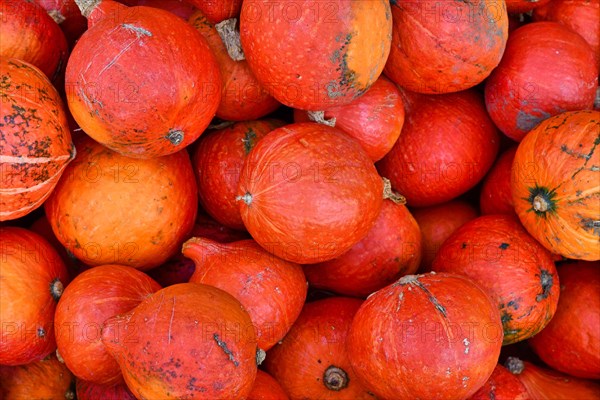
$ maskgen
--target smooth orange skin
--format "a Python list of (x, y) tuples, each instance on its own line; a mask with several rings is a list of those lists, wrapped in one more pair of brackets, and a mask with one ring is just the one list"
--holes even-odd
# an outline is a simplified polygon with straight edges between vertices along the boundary
[(480, 206), (481, 214), (485, 215), (490, 214), (515, 214), (512, 196), (511, 185), (511, 175), (512, 167), (517, 148), (516, 144), (508, 149), (500, 155), (491, 169), (484, 179), (482, 185), (480, 195)]
[(362, 94), (374, 83), (381, 74), (390, 50), (392, 27), (392, 19), (389, 2), (384, 0), (362, 1), (336, 0), (323, 3), (302, 1), (293, 3), (264, 0), (245, 0), (242, 5), (240, 20), (241, 43), (250, 68), (260, 83), (280, 102), (290, 107), (305, 110), (322, 110), (349, 103)]
[(0, 299), (0, 320), (2, 327), (2, 334), (0, 338), (0, 364), (13, 366), (26, 364), (41, 360), (56, 349), (56, 345), (53, 324), (57, 300), (53, 295), (52, 288), (54, 282), (59, 281), (66, 287), (69, 278), (65, 265), (56, 251), (43, 237), (26, 229), (14, 227), (0, 227), (0, 285), (2, 292)]
[(179, 17), (165, 10), (143, 6), (127, 7), (108, 0), (103, 0), (88, 17), (90, 27), (81, 37), (74, 48), (68, 62), (66, 72), (66, 87), (68, 104), (75, 120), (83, 130), (97, 141), (117, 152), (135, 158), (153, 158), (175, 153), (195, 141), (206, 128), (214, 116), (221, 97), (221, 79), (216, 61), (207, 43), (196, 30)]
[(502, 343), (502, 330), (499, 311), (483, 290), (469, 279), (459, 275), (443, 273), (431, 274), (411, 276), (416, 282), (406, 283), (403, 279), (376, 292), (365, 301), (355, 315), (346, 342), (348, 355), (357, 378), (378, 398), (388, 399), (465, 399), (475, 393), (490, 377), (497, 363)]
[(495, 368), (492, 374), (488, 380), (469, 400), (533, 400), (527, 391), (525, 387), (519, 380), (519, 379), (509, 372), (506, 368), (499, 364)]
[(220, 103), (215, 115), (223, 120), (238, 121), (247, 121), (260, 118), (276, 110), (281, 105), (260, 84), (252, 72), (246, 60), (235, 61), (229, 56), (227, 49), (215, 27), (201, 11), (196, 11), (189, 19), (189, 23), (200, 32), (207, 42), (219, 66), (222, 83), (222, 91)]
[(493, 0), (482, 0), (475, 3), (463, 2), (436, 2), (432, 1), (416, 2), (395, 1), (391, 8), (394, 22), (391, 51), (385, 67), (385, 74), (398, 85), (417, 93), (438, 94), (462, 91), (475, 86), (484, 80), (499, 63), (504, 51), (508, 35), (508, 19), (504, 3)]
[[(471, 279), (485, 290), (501, 313), (504, 330), (504, 344), (509, 344), (524, 340), (536, 334), (546, 326), (556, 311), (560, 290), (559, 278), (550, 252), (529, 235), (514, 216), (497, 214), (479, 217), (466, 223), (451, 235), (442, 245), (432, 264), (433, 271), (461, 274)], [(546, 281), (541, 280), (546, 277)]]
[(217, 221), (227, 227), (244, 231), (245, 227), (239, 211), (239, 205), (236, 199), (240, 173), (244, 161), (256, 143), (272, 130), (283, 125), (281, 121), (271, 120), (260, 120), (254, 121), (238, 122), (226, 128), (210, 131), (203, 135), (193, 150), (192, 159), (198, 186), (200, 204), (205, 211)]
[[(335, 126), (348, 134), (357, 140), (369, 155), (374, 162), (379, 160), (389, 152), (400, 135), (404, 121), (404, 105), (399, 91), (395, 84), (381, 75), (378, 80), (361, 96), (348, 104), (325, 110), (324, 118), (328, 120), (335, 118)], [(300, 110), (294, 110), (294, 122), (310, 122), (307, 112)]]
[(301, 264), (316, 263), (332, 259), (344, 253), (366, 236), (379, 214), (383, 200), (383, 183), (369, 157), (356, 141), (337, 129), (315, 123), (297, 123), (275, 129), (257, 143), (244, 162), (239, 182), (238, 195), (246, 198), (239, 201), (240, 212), (245, 226), (254, 239), (268, 251), (284, 259)]
[(384, 200), (380, 214), (367, 236), (338, 258), (321, 263), (303, 266), (311, 287), (328, 290), (347, 296), (364, 297), (392, 283), (402, 276), (415, 273), (419, 266), (421, 258), (421, 235), (418, 224), (405, 206), (400, 204), (396, 204), (390, 200)]
[(193, 283), (184, 283), (165, 288), (157, 292), (126, 314), (114, 317), (105, 322), (102, 332), (102, 341), (120, 365), (126, 384), (137, 398), (157, 399), (174, 398), (201, 399), (230, 398), (246, 398), (252, 389), (257, 370), (256, 361), (257, 342), (250, 317), (241, 304), (231, 295), (215, 287)]
[(459, 228), (467, 222), (477, 217), (479, 212), (471, 205), (463, 201), (455, 200), (440, 205), (422, 208), (418, 208), (411, 211), (413, 216), (417, 222), (422, 236), (422, 255), (420, 272), (430, 272), (432, 263), (441, 246), (446, 239)]
[[(544, 120), (565, 111), (591, 109), (593, 105), (598, 81), (598, 73), (592, 49), (582, 37), (561, 24), (554, 22), (532, 22), (524, 25), (511, 33), (502, 61), (485, 82), (485, 103), (490, 116), (498, 128), (507, 136), (519, 143), (526, 134)], [(532, 77), (541, 77), (533, 82)]]
[(152, 159), (136, 159), (123, 156), (84, 136), (75, 140), (79, 155), (75, 162), (71, 163), (55, 189), (44, 205), (47, 217), (57, 238), (67, 250), (84, 263), (93, 266), (109, 264), (119, 264), (147, 270), (160, 265), (176, 253), (193, 227), (198, 207), (197, 190), (190, 159), (186, 151)]
[[(591, 261), (600, 260), (600, 242), (598, 228), (587, 222), (597, 220), (600, 207), (600, 184), (597, 169), (600, 165), (600, 153), (596, 148), (600, 142), (600, 111), (576, 111), (562, 113), (543, 122), (526, 136), (519, 146), (515, 158), (512, 171), (512, 195), (516, 213), (528, 232), (550, 251), (571, 259), (579, 259)], [(532, 211), (532, 203), (529, 197), (536, 186), (555, 191), (554, 201), (556, 205), (555, 212), (546, 212), (539, 215)]]
[(5, 399), (10, 400), (47, 399), (65, 399), (72, 398), (73, 393), (71, 387), (74, 377), (67, 367), (62, 363), (57, 360), (55, 356), (52, 355), (45, 359), (24, 365), (16, 366), (0, 366), (0, 392)]
[(76, 392), (78, 400), (96, 400), (100, 399), (105, 400), (136, 400), (135, 397), (124, 383), (108, 386), (95, 384), (78, 379), (76, 382)]
[(289, 397), (279, 383), (270, 375), (262, 370), (258, 370), (252, 390), (248, 397), (248, 400), (288, 400)]
[(553, 318), (545, 329), (528, 341), (537, 355), (552, 368), (576, 377), (592, 379), (600, 379), (600, 271), (598, 263), (580, 261), (579, 263), (558, 268), (561, 284), (561, 291), (557, 311)]
[(240, 301), (249, 314), (256, 329), (258, 347), (266, 351), (271, 348), (285, 336), (300, 313), (305, 300), (308, 286), (300, 265), (288, 262), (270, 254), (252, 240), (239, 241), (225, 244), (203, 238), (192, 238), (183, 244), (183, 255), (195, 261), (196, 269), (188, 282), (210, 285), (226, 291)]
[(72, 143), (63, 103), (58, 93), (44, 74), (33, 65), (16, 59), (2, 57), (0, 61), (0, 76), (2, 80), (0, 112), (3, 118), (2, 127), (2, 139), (0, 143), (0, 184), (0, 221), (17, 219), (28, 214), (42, 205), (56, 185), (65, 168), (75, 156), (75, 148)]
[(54, 326), (58, 350), (65, 363), (77, 378), (103, 385), (110, 385), (122, 382), (121, 371), (117, 363), (101, 341), (101, 330), (104, 322), (115, 315), (128, 312), (140, 303), (144, 298), (161, 289), (161, 286), (145, 274), (133, 268), (117, 265), (104, 265), (87, 270), (76, 277), (65, 290), (56, 308)]
[[(347, 334), (355, 314), (362, 303), (360, 299), (344, 297), (332, 297), (307, 303), (290, 331), (283, 340), (269, 351), (263, 364), (266, 370), (279, 382), (291, 399), (314, 399), (331, 400), (335, 399), (356, 400), (364, 400), (373, 398), (359, 381), (352, 369), (346, 344)], [(348, 377), (348, 386), (338, 391), (334, 391), (326, 387), (323, 382), (324, 374), (330, 366), (338, 367), (345, 371)]]

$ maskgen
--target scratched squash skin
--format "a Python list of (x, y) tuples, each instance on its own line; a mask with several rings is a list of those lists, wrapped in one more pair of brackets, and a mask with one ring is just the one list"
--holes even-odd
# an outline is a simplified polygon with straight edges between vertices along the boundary
[(114, 317), (105, 322), (102, 333), (102, 341), (119, 364), (126, 384), (138, 399), (231, 399), (246, 398), (252, 390), (257, 371), (256, 357), (257, 351), (257, 340), (250, 317), (241, 304), (231, 295), (215, 287), (193, 283), (184, 283), (167, 287), (157, 292), (126, 314)]
[(72, 142), (63, 103), (58, 93), (47, 78), (39, 69), (28, 63), (16, 59), (2, 58), (0, 62), (0, 111), (1, 118), (0, 127), (0, 221), (13, 220), (26, 215), (38, 208), (51, 193), (66, 167), (75, 156), (76, 152)]

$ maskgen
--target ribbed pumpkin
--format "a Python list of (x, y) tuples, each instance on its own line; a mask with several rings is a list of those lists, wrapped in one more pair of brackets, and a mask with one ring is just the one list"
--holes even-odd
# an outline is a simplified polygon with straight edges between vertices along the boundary
[(528, 232), (548, 249), (567, 258), (592, 261), (600, 259), (600, 226), (598, 220), (598, 211), (600, 207), (600, 152), (597, 148), (600, 144), (600, 111), (576, 111), (566, 112), (546, 120), (529, 133), (518, 147), (512, 170), (512, 194), (515, 210)]
[(25, 365), (15, 366), (0, 366), (0, 398), (8, 400), (28, 400), (35, 399), (66, 400), (74, 398), (74, 394), (71, 388), (74, 378), (69, 369), (52, 354), (43, 360), (33, 362)]
[(0, 112), (2, 116), (0, 150), (0, 221), (11, 220), (24, 216), (40, 206), (51, 193), (68, 164), (75, 156), (75, 148), (72, 143), (68, 124), (61, 98), (46, 76), (37, 68), (30, 64), (16, 59), (2, 57), (0, 61)]

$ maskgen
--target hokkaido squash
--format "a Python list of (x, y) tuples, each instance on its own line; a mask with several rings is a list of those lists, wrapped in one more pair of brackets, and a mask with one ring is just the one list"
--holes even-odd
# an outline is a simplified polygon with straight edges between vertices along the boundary
[(480, 210), (483, 215), (492, 214), (515, 214), (511, 187), (511, 172), (514, 159), (517, 149), (516, 144), (508, 149), (499, 156), (494, 165), (484, 179), (481, 187), (480, 196)]
[(600, 259), (600, 223), (598, 216), (600, 205), (600, 151), (596, 150), (600, 143), (600, 111), (576, 111), (566, 112), (546, 120), (528, 134), (519, 146), (514, 161), (512, 172), (512, 196), (516, 212), (528, 232), (549, 250), (571, 259), (581, 259), (591, 261)]
[(75, 394), (71, 388), (74, 378), (72, 374), (66, 366), (57, 360), (56, 356), (50, 354), (47, 358), (24, 365), (16, 366), (0, 366), (0, 392), (5, 400), (22, 400), (43, 399), (56, 400), (75, 399)]
[(62, 100), (56, 90), (40, 70), (28, 63), (14, 59), (2, 57), (0, 61), (0, 75), (2, 83), (0, 87), (0, 112), (2, 116), (0, 150), (0, 221), (17, 219), (28, 214), (42, 205), (56, 185), (65, 168), (75, 156), (76, 152), (72, 142)]
[(105, 400), (136, 400), (136, 399), (131, 392), (127, 386), (123, 383), (112, 385), (99, 385), (89, 382), (83, 381), (78, 379), (76, 382), (76, 392), (78, 400), (96, 400), (100, 399)]
[(502, 365), (498, 364), (495, 368), (488, 381), (468, 400), (533, 400), (522, 383)]
[(239, 17), (242, 3), (242, 0), (189, 0), (191, 4), (198, 8), (207, 18), (210, 23), (215, 24), (231, 18)]

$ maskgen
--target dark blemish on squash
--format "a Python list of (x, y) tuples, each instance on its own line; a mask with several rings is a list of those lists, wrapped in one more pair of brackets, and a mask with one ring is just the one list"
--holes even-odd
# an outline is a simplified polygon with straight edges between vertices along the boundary
[(318, 359), (317, 361), (320, 365), (322, 363), (321, 359)]
[(507, 243), (501, 243), (499, 247), (500, 249), (505, 250), (509, 247), (509, 244)]
[(508, 323), (508, 322), (512, 321), (513, 318), (511, 314), (510, 314), (504, 310), (503, 309), (501, 317), (501, 321), (503, 325)]
[(216, 332), (215, 334), (214, 332), (213, 337), (218, 346), (222, 348), (223, 352), (227, 355), (230, 361), (232, 361), (235, 367), (238, 367), (239, 365), (238, 361), (235, 360), (233, 353), (227, 346), (225, 342), (220, 340), (219, 336)]
[(249, 128), (247, 132), (245, 134), (243, 139), (242, 140), (244, 146), (244, 150), (246, 155), (251, 151), (256, 144), (257, 140), (257, 136), (255, 132), (252, 128)]
[(467, 248), (467, 245), (464, 241), (461, 245), (461, 249), (463, 249)]
[(46, 336), (46, 332), (44, 328), (40, 327), (37, 330), (37, 336), (40, 338), (44, 338)]
[(445, 318), (447, 318), (447, 313), (446, 308), (442, 306), (434, 295), (418, 280), (418, 276), (414, 275), (406, 275), (398, 280), (398, 284), (403, 285), (403, 286), (408, 284), (413, 285), (417, 287), (423, 291), (427, 295), (428, 299), (441, 314)]
[(578, 214), (579, 215), (575, 215), (580, 219), (580, 225), (584, 230), (588, 231), (597, 236), (600, 236), (600, 220), (594, 220), (590, 218), (585, 218)]
[(165, 138), (169, 140), (171, 144), (175, 145), (175, 146), (180, 144), (184, 139), (184, 133), (182, 130), (174, 129), (170, 129), (168, 133), (165, 137)]
[(136, 34), (137, 38), (141, 38), (142, 36), (146, 36), (151, 37), (153, 34), (149, 31), (141, 27), (133, 25), (134, 24), (122, 24), (121, 26), (125, 29), (133, 32)]
[(517, 128), (522, 131), (529, 131), (539, 124), (542, 121), (552, 116), (550, 114), (541, 110), (537, 110), (538, 115), (534, 115), (526, 112), (522, 110), (520, 110), (517, 115), (516, 124)]
[(581, 190), (577, 190), (576, 193), (576, 195), (577, 197), (581, 196), (582, 192)]
[(337, 43), (342, 43), (339, 49), (335, 50), (330, 57), (330, 61), (337, 65), (336, 71), (340, 72), (340, 77), (338, 81), (332, 81), (327, 84), (326, 88), (328, 97), (332, 99), (340, 97), (346, 96), (348, 89), (354, 88), (356, 79), (356, 73), (349, 68), (347, 59), (348, 55), (347, 53), (350, 42), (353, 37), (352, 33), (345, 34), (347, 35), (338, 34), (335, 39)]
[(551, 274), (546, 270), (541, 270), (540, 275), (535, 275), (539, 277), (542, 289), (542, 293), (536, 296), (536, 302), (540, 302), (548, 297), (553, 286), (553, 278)]
[(55, 278), (50, 284), (50, 292), (52, 296), (55, 301), (58, 301), (62, 295), (64, 290), (64, 286), (62, 282), (61, 282), (59, 278)]
[(510, 307), (514, 309), (514, 310), (518, 310), (519, 308), (519, 304), (514, 300), (512, 300), (507, 303), (507, 307)]

